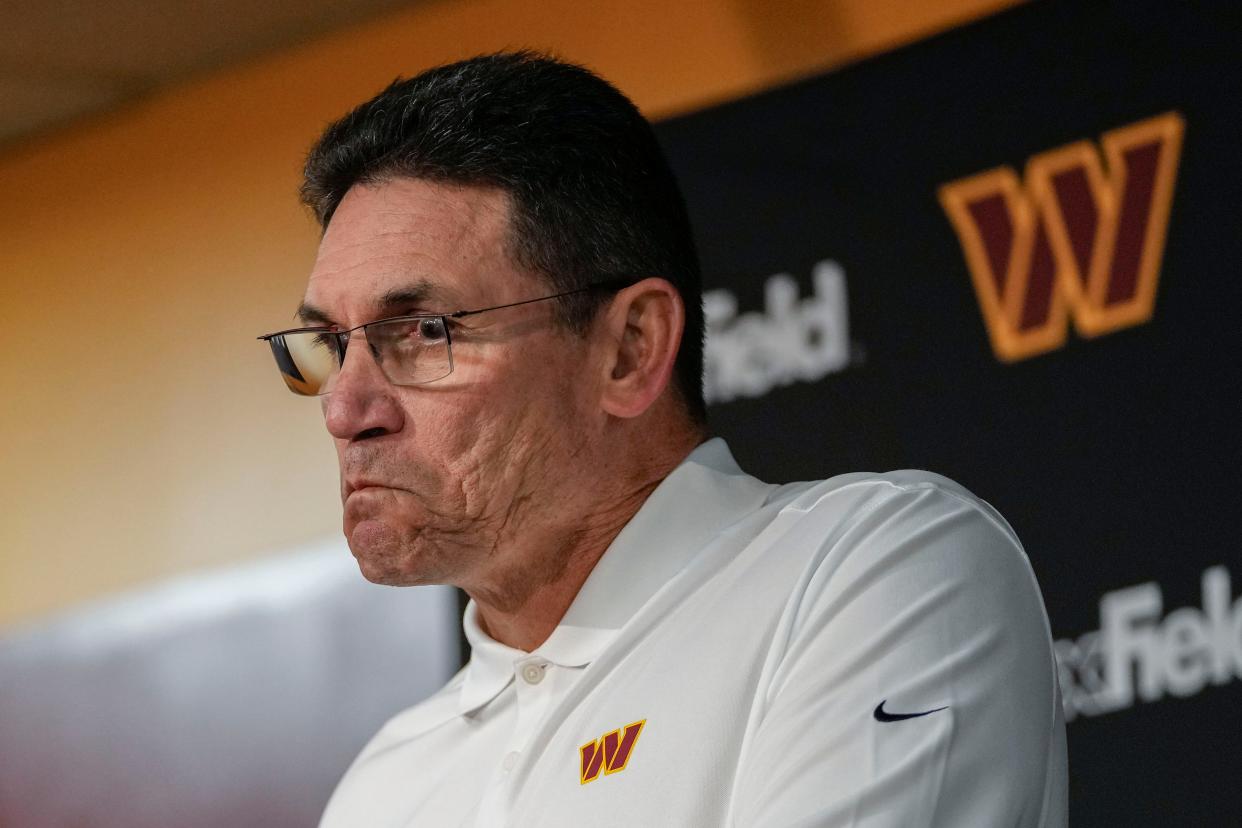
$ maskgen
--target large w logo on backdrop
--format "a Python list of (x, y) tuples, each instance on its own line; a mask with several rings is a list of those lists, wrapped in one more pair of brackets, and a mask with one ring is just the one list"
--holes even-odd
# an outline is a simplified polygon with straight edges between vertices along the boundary
[(1022, 181), (1010, 166), (993, 169), (943, 185), (938, 196), (960, 240), (994, 352), (999, 359), (1010, 363), (1061, 347), (1066, 340), (1069, 316), (1080, 336), (1093, 337), (1149, 320), (1152, 313), (1185, 123), (1178, 113), (1171, 112), (1103, 134), (1100, 142), (1103, 157), (1089, 141), (1081, 141), (1030, 157)]

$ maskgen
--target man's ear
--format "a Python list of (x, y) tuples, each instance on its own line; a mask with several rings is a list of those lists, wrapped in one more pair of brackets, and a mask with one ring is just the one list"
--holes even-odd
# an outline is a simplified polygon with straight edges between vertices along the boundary
[(618, 292), (601, 320), (605, 327), (600, 338), (604, 352), (601, 367), (601, 408), (615, 417), (630, 418), (644, 414), (660, 396), (670, 382), (685, 323), (685, 307), (677, 290), (669, 281), (659, 278), (647, 278)]

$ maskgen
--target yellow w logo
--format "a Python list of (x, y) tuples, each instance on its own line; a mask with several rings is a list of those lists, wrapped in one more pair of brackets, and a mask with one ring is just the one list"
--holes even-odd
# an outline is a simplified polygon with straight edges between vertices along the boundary
[(1070, 317), (1080, 336), (1093, 337), (1147, 321), (1152, 314), (1184, 126), (1180, 114), (1171, 112), (1103, 134), (1099, 152), (1091, 142), (1081, 141), (1034, 156), (1028, 161), (1022, 178), (1008, 165), (942, 185), (938, 196), (960, 240), (995, 355), (1008, 363), (1059, 348), (1065, 342)]
[(605, 775), (619, 772), (626, 767), (635, 744), (645, 724), (645, 719), (608, 733), (596, 740), (580, 746), (580, 783), (585, 784), (596, 779), (602, 770)]

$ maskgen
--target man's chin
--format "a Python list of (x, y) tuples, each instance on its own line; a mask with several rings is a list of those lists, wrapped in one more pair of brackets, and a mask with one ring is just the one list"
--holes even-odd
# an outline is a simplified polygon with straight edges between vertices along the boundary
[(364, 578), (373, 583), (394, 586), (409, 586), (434, 583), (434, 579), (426, 577), (425, 568), (417, 564), (417, 553), (407, 547), (393, 528), (379, 520), (370, 519), (357, 522), (348, 530), (347, 541)]
[(357, 558), (360, 572), (365, 579), (373, 584), (398, 587), (425, 585), (432, 582), (413, 577), (410, 573), (374, 563), (362, 558)]

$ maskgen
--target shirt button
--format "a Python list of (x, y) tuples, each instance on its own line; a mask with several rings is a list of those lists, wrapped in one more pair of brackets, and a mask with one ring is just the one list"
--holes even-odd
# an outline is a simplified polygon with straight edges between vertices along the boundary
[(502, 766), (505, 772), (511, 771), (515, 767), (520, 754), (516, 750), (505, 755), (502, 761)]
[(521, 675), (524, 681), (531, 685), (535, 685), (541, 682), (544, 678), (546, 665), (534, 663), (528, 663), (521, 668)]

